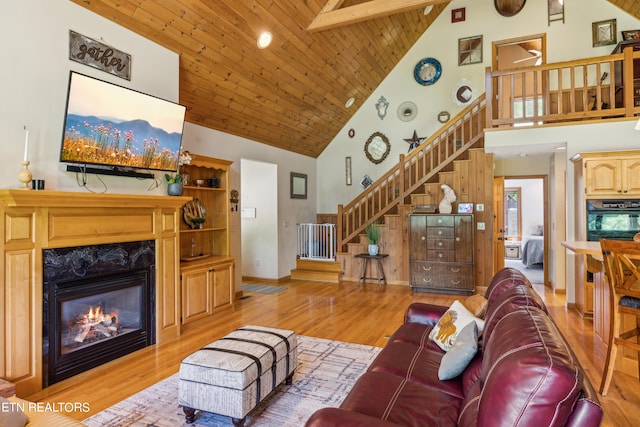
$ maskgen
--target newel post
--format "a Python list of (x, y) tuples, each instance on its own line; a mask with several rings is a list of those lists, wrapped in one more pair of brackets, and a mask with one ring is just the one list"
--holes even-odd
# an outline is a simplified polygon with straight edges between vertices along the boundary
[(337, 237), (337, 246), (336, 246), (338, 251), (343, 251), (344, 232), (343, 209), (343, 204), (338, 204), (337, 217), (336, 231)]
[(493, 109), (494, 105), (495, 96), (492, 85), (491, 68), (486, 66), (485, 79), (485, 95), (486, 99), (485, 104), (485, 128), (489, 129), (492, 128)]
[(400, 195), (399, 195), (403, 200), (407, 190), (405, 180), (405, 155), (400, 153), (398, 165), (399, 171), (399, 179)]
[(629, 46), (623, 49), (624, 56), (623, 63), (623, 93), (625, 112), (625, 117), (634, 117), (634, 78), (633, 69), (634, 65), (633, 54), (633, 46)]

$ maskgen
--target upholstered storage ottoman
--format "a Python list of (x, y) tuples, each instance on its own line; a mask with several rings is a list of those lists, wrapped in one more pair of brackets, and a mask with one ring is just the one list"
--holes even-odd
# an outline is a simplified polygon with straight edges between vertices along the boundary
[(290, 385), (297, 363), (297, 337), (293, 331), (266, 327), (249, 325), (236, 330), (190, 355), (181, 362), (179, 373), (179, 403), (183, 408), (188, 423), (195, 421), (195, 409), (231, 417), (235, 426), (243, 426), (246, 415), (283, 381)]

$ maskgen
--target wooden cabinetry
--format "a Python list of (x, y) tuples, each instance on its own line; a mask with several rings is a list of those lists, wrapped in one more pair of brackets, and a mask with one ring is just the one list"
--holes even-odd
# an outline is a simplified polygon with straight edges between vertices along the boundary
[(234, 273), (234, 263), (230, 260), (217, 262), (205, 261), (203, 265), (198, 263), (184, 266), (181, 273), (182, 291), (182, 323), (186, 324), (209, 316), (221, 309), (228, 307), (233, 302), (234, 290), (232, 286)]
[(410, 284), (413, 289), (427, 290), (433, 292), (471, 294), (475, 291), (473, 255), (474, 250), (473, 235), (473, 215), (443, 215), (415, 214), (409, 216)]
[(603, 197), (636, 196), (640, 195), (640, 153), (633, 156), (625, 156), (624, 158), (612, 157), (601, 158), (595, 157), (587, 157), (584, 162), (585, 172), (585, 184), (587, 197)]
[[(184, 187), (184, 195), (199, 201), (205, 209), (206, 219), (201, 228), (193, 228), (183, 219), (180, 228), (180, 246), (182, 297), (182, 325), (208, 317), (220, 309), (228, 307), (232, 304), (235, 292), (234, 277), (234, 259), (230, 256), (229, 231), (229, 171), (230, 161), (193, 154), (190, 164), (182, 166), (181, 172), (189, 178)], [(204, 182), (196, 186), (196, 180), (201, 180)], [(212, 178), (216, 183), (209, 183)]]

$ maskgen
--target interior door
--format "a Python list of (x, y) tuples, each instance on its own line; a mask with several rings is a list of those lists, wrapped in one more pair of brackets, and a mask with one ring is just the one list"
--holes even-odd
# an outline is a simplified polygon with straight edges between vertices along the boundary
[(493, 209), (494, 213), (493, 230), (493, 238), (494, 246), (493, 250), (494, 268), (493, 275), (495, 273), (504, 267), (505, 250), (504, 239), (504, 177), (495, 177), (493, 183)]

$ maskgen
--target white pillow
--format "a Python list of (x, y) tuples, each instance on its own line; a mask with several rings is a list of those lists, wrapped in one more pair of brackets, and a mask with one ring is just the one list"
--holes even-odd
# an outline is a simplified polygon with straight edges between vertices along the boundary
[(484, 326), (484, 321), (476, 317), (470, 312), (465, 307), (460, 301), (455, 300), (445, 314), (439, 320), (430, 333), (429, 338), (434, 341), (437, 345), (445, 351), (449, 351), (453, 345), (456, 338), (465, 326), (472, 322), (476, 323), (478, 330), (478, 336), (482, 333)]

